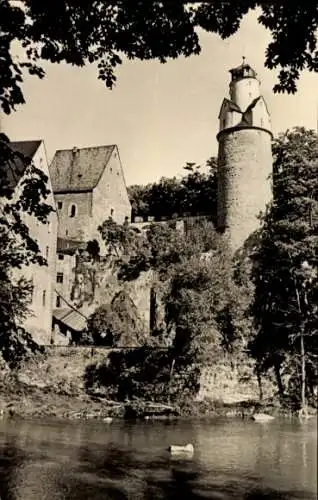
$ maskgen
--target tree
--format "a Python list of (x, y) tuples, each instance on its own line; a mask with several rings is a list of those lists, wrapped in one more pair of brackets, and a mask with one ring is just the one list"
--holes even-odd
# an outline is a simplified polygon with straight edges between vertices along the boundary
[(88, 319), (87, 328), (88, 334), (92, 336), (93, 341), (95, 345), (103, 345), (111, 347), (136, 347), (144, 342), (144, 328), (135, 305), (128, 295), (124, 291), (120, 291), (114, 297), (110, 304), (105, 304), (96, 309)]
[[(301, 380), (301, 389), (297, 396), (304, 408), (305, 404), (305, 383), (311, 385), (317, 382), (316, 362), (318, 351), (318, 340), (317, 335), (318, 313), (317, 301), (318, 297), (317, 262), (318, 236), (317, 228), (318, 200), (318, 138), (315, 133), (298, 127), (279, 136), (273, 145), (274, 161), (273, 179), (274, 199), (263, 222), (260, 244), (254, 256), (255, 297), (253, 307), (257, 334), (251, 345), (252, 353), (264, 369), (274, 367), (281, 396), (286, 391), (280, 373), (281, 367), (286, 364), (296, 380)], [(302, 375), (298, 378), (297, 369)]]
[(216, 218), (217, 182), (216, 169), (217, 159), (212, 157), (205, 164), (209, 169), (208, 173), (201, 172), (201, 166), (194, 163), (187, 163), (184, 169), (187, 173), (179, 181), (176, 177), (172, 178), (161, 178), (159, 182), (142, 186), (135, 185), (128, 188), (129, 195), (132, 206), (133, 216), (138, 216), (147, 217), (151, 216), (158, 220), (164, 217), (171, 219), (185, 214), (194, 216), (199, 215), (210, 215), (215, 222)]
[[(18, 1), (2, 0), (0, 4), (1, 33), (0, 48), (1, 71), (0, 76), (0, 100), (3, 111), (7, 114), (24, 101), (22, 86), (24, 71), (42, 78), (46, 75), (42, 63), (48, 61), (55, 63), (65, 62), (77, 66), (83, 66), (88, 63), (98, 64), (98, 78), (104, 81), (107, 87), (112, 88), (116, 80), (115, 71), (124, 58), (144, 60), (156, 59), (164, 63), (170, 58), (200, 54), (198, 29), (217, 34), (224, 39), (236, 33), (244, 16), (252, 9), (259, 7), (261, 11), (257, 21), (271, 32), (272, 40), (267, 49), (264, 65), (271, 69), (280, 68), (279, 81), (273, 89), (277, 92), (285, 91), (293, 94), (296, 90), (296, 83), (302, 70), (317, 71), (318, 62), (315, 36), (318, 22), (318, 8), (315, 2), (308, 1), (292, 4), (286, 1), (269, 3), (252, 0), (241, 2), (199, 2), (194, 4), (182, 1), (165, 2), (141, 0), (137, 2), (92, 0), (82, 2), (51, 0), (46, 2), (23, 0)], [(13, 42), (23, 50), (23, 56), (19, 59), (13, 57), (11, 50)]]

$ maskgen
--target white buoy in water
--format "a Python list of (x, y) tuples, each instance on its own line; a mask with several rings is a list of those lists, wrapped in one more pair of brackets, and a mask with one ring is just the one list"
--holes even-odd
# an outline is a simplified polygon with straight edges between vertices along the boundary
[(253, 415), (252, 414), (252, 419), (258, 422), (265, 422), (273, 420), (275, 417), (272, 416), (264, 413), (257, 413)]
[(169, 448), (171, 455), (178, 455), (183, 454), (192, 455), (194, 452), (194, 448), (192, 444), (190, 443), (186, 445), (171, 445)]
[(113, 418), (109, 417), (105, 417), (103, 420), (104, 422), (110, 424), (113, 420)]

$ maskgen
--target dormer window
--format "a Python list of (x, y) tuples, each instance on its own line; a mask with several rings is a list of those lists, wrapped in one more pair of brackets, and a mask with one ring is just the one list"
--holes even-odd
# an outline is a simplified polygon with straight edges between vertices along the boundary
[(77, 208), (75, 204), (73, 204), (70, 206), (69, 213), (69, 217), (73, 217), (72, 218), (76, 216)]

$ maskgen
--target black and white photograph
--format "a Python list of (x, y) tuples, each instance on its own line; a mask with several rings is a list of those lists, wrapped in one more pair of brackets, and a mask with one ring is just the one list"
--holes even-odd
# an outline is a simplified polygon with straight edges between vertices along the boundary
[(177, 0), (0, 0), (0, 500), (317, 500), (318, 316), (318, 3), (314, 0), (293, 1), (215, 0), (198, 2)]

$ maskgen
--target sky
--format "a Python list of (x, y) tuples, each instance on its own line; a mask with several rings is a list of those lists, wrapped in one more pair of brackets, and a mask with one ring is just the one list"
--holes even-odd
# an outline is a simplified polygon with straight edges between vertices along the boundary
[(62, 64), (45, 66), (47, 77), (43, 80), (29, 76), (25, 78), (23, 89), (26, 103), (9, 116), (2, 115), (2, 130), (13, 140), (44, 139), (49, 163), (58, 149), (114, 144), (118, 145), (127, 185), (154, 182), (163, 177), (182, 176), (186, 161), (204, 165), (209, 157), (217, 155), (218, 115), (223, 98), (228, 97), (230, 76), (228, 70), (241, 64), (243, 54), (248, 62), (256, 71), (261, 81), (261, 92), (267, 103), (271, 117), (274, 136), (298, 124), (310, 129), (317, 129), (318, 78), (316, 73), (304, 72), (298, 84), (298, 91), (296, 95), (274, 94), (272, 90), (278, 74), (264, 67), (265, 51), (270, 39), (270, 33), (257, 23), (257, 12), (253, 11), (245, 17), (238, 32), (225, 41), (216, 35), (200, 32), (201, 54), (187, 58), (181, 57), (163, 64), (155, 61), (125, 61), (117, 70), (118, 81), (114, 89), (109, 91), (98, 78), (95, 67), (78, 68)]

